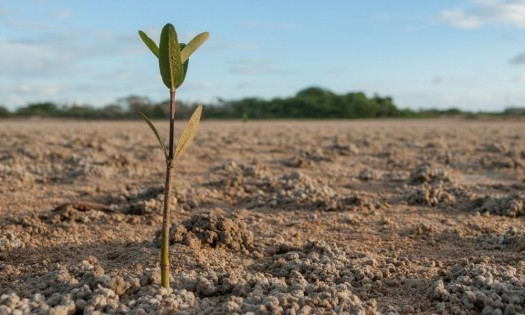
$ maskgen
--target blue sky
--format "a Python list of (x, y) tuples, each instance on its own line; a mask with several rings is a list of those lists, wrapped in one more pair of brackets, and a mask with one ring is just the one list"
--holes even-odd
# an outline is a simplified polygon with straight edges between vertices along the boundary
[(101, 106), (131, 94), (150, 97), (154, 101), (166, 100), (168, 93), (160, 79), (156, 60), (139, 39), (136, 31), (142, 29), (157, 42), (162, 26), (168, 22), (174, 24), (183, 43), (204, 30), (211, 33), (210, 40), (192, 56), (187, 79), (177, 94), (182, 100), (208, 102), (218, 98), (231, 99), (253, 96), (267, 99), (294, 95), (299, 90), (309, 86), (320, 86), (338, 93), (354, 91), (391, 96), (400, 108), (442, 108), (457, 107), (468, 110), (501, 110), (507, 106), (525, 105), (525, 0), (504, 1), (500, 0), (383, 0), (351, 1), (321, 0), (285, 1), (281, 0), (249, 1), (232, 0), (156, 1), (106, 1), (0, 0), (0, 104), (12, 109), (30, 102), (51, 100), (60, 103), (86, 103)]

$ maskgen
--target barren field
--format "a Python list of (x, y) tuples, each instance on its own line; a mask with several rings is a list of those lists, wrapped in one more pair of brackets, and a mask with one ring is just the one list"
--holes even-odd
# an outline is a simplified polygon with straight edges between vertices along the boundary
[[(352, 121), (202, 122), (195, 141), (176, 169), (171, 254), (171, 289), (160, 288), (158, 235), (161, 225), (165, 160), (154, 137), (144, 122), (93, 122), (48, 120), (40, 121), (0, 121), (0, 314), (361, 314), (525, 314), (525, 121), (402, 120)], [(155, 122), (165, 136), (167, 122)]]

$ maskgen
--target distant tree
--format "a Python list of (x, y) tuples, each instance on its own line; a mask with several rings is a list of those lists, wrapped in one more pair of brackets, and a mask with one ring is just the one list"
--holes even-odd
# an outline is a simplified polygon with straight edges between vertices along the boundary
[(328, 90), (317, 87), (310, 87), (300, 91), (296, 94), (295, 101), (301, 104), (302, 110), (302, 117), (309, 118), (315, 118), (319, 117), (330, 118), (338, 118), (339, 114), (339, 110), (337, 107), (337, 95)]
[(150, 99), (144, 96), (131, 95), (126, 97), (120, 98), (117, 100), (117, 104), (121, 106), (122, 108), (126, 110), (130, 117), (136, 116), (140, 112), (144, 113), (149, 117), (153, 117), (151, 115), (154, 109), (154, 107)]
[(231, 113), (233, 114), (231, 118), (242, 118), (242, 114), (246, 114), (251, 117), (264, 118), (270, 118), (273, 114), (271, 106), (265, 101), (261, 99), (252, 97), (250, 98), (245, 98), (238, 101), (233, 101), (228, 104), (231, 109)]
[(124, 109), (120, 106), (115, 104), (109, 104), (111, 105), (106, 105), (106, 106), (99, 110), (99, 117), (109, 119), (120, 119), (125, 117), (125, 113)]
[(38, 103), (32, 103), (24, 107), (19, 108), (16, 112), (17, 115), (22, 116), (29, 116), (50, 117), (58, 116), (59, 112), (58, 106), (54, 103), (50, 102), (40, 102)]
[(313, 98), (320, 99), (324, 98), (327, 94), (333, 94), (330, 91), (319, 87), (309, 87), (304, 89), (297, 92), (296, 95), (297, 98)]
[(441, 111), (442, 116), (443, 115), (452, 116), (457, 116), (463, 114), (463, 113), (460, 109), (456, 108), (448, 108), (448, 109)]
[(169, 117), (169, 102), (162, 102), (164, 103), (159, 103), (154, 105), (149, 117), (154, 119), (167, 118)]
[(198, 104), (192, 104), (182, 101), (178, 100), (180, 101), (177, 101), (177, 108), (176, 119), (182, 119), (186, 120), (190, 118), (192, 114), (195, 110), (197, 108)]
[(0, 106), (0, 117), (4, 118), (10, 116), (10, 112), (9, 111), (6, 107), (2, 106)]
[(418, 117), (418, 113), (413, 110), (409, 109), (400, 109), (395, 117), (406, 118), (414, 118)]
[(420, 109), (418, 115), (418, 117), (425, 118), (438, 118), (440, 115), (440, 111), (434, 108), (429, 108), (431, 109)]
[[(443, 110), (433, 109), (424, 109), (414, 110), (397, 108), (392, 98), (387, 96), (374, 95), (370, 98), (364, 92), (352, 92), (344, 94), (337, 94), (329, 90), (314, 86), (303, 89), (291, 97), (267, 100), (255, 97), (251, 97), (235, 100), (227, 100), (219, 99), (212, 103), (204, 106), (203, 118), (230, 119), (241, 119), (246, 116), (250, 119), (301, 118), (313, 119), (320, 118), (342, 118), (340, 119), (395, 117), (416, 118), (435, 118), (446, 115), (461, 115), (465, 117), (468, 113), (456, 108), (451, 108)], [(164, 101), (156, 103), (143, 96), (132, 95), (118, 99), (116, 103), (100, 108), (95, 108), (89, 105), (58, 106), (50, 102), (33, 103), (20, 108), (12, 115), (6, 108), (0, 106), (0, 118), (8, 115), (54, 117), (66, 117), (96, 119), (121, 119), (125, 118), (138, 119), (138, 112), (142, 112), (152, 119), (164, 119), (169, 117), (169, 101)], [(185, 119), (189, 117), (195, 108), (195, 104), (187, 103), (179, 101), (175, 119)], [(483, 115), (523, 114), (523, 108), (509, 108), (505, 112), (497, 113), (483, 113)]]
[(525, 115), (525, 107), (509, 107), (504, 110), (504, 114), (507, 115)]
[(352, 108), (354, 112), (354, 117), (345, 117), (348, 118), (369, 118), (376, 117), (378, 110), (378, 106), (374, 103), (369, 101), (365, 94), (361, 92), (355, 92), (347, 94), (346, 100)]
[(398, 116), (399, 112), (399, 111), (396, 106), (395, 106), (391, 97), (383, 97), (376, 95), (375, 94), (371, 101), (378, 105), (378, 110), (375, 116), (376, 117), (394, 117)]
[(97, 118), (98, 114), (96, 109), (90, 105), (73, 105), (71, 106), (65, 106), (61, 108), (62, 116), (67, 117), (75, 118), (90, 119)]
[[(251, 97), (233, 101), (222, 101), (220, 105), (216, 106), (207, 106), (205, 112), (206, 117), (221, 118), (242, 118), (244, 114), (253, 119), (292, 118), (363, 118), (386, 117), (395, 117), (402, 114), (390, 97), (383, 97), (376, 95), (369, 99), (363, 92), (356, 92), (340, 95), (334, 93), (326, 89), (315, 87), (308, 87), (298, 92), (295, 96), (287, 98), (275, 98), (271, 100), (265, 100), (258, 98)], [(402, 113), (405, 115), (411, 114), (409, 113)]]
[(233, 110), (231, 105), (230, 102), (224, 101), (219, 104), (207, 105), (204, 106), (203, 111), (202, 117), (205, 118), (213, 118), (220, 119), (235, 118)]

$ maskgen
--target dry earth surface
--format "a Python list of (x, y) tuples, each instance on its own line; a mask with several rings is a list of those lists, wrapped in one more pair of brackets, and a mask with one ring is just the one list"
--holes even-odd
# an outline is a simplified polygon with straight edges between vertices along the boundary
[[(0, 314), (419, 314), (525, 314), (525, 122), (516, 120), (475, 121), (451, 120), (221, 122), (203, 121), (194, 143), (176, 169), (171, 254), (171, 289), (160, 288), (158, 234), (160, 228), (165, 162), (155, 139), (144, 122), (92, 122), (51, 120), (0, 121)], [(167, 122), (156, 122), (165, 135)]]

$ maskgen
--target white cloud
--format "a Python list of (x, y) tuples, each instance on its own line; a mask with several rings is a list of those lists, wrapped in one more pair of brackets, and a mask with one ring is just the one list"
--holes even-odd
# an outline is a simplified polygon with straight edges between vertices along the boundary
[(513, 81), (517, 83), (525, 83), (525, 74), (524, 74), (514, 77)]
[(183, 87), (186, 90), (204, 90), (208, 91), (215, 90), (217, 87), (215, 83), (208, 81), (189, 81), (184, 84)]
[(487, 25), (503, 25), (520, 28), (525, 28), (525, 0), (472, 0), (467, 8), (458, 8), (446, 10), (440, 12), (440, 19), (446, 23), (455, 27), (462, 28), (478, 28)]
[(59, 9), (61, 10), (57, 10), (49, 12), (48, 11), (48, 15), (50, 18), (57, 19), (64, 19), (69, 18), (73, 16), (73, 11), (65, 9)]
[(59, 94), (61, 91), (60, 87), (58, 85), (50, 84), (22, 84), (17, 87), (16, 91), (20, 94), (38, 95), (42, 95), (46, 96), (55, 95)]
[(51, 46), (37, 42), (25, 41), (8, 41), (0, 40), (0, 45), (2, 48), (0, 51), (0, 68), (2, 68), (2, 74), (0, 77), (12, 77), (16, 78), (22, 76), (28, 75), (35, 76), (47, 75), (55, 73), (61, 69), (67, 68), (71, 65), (72, 57), (70, 53), (62, 51)]
[[(83, 37), (76, 36), (73, 32), (67, 31), (42, 33), (35, 37), (4, 39), (0, 38), (0, 70), (0, 78), (10, 78), (15, 79), (29, 76), (34, 77), (45, 77), (57, 75), (71, 75), (78, 70), (86, 71), (82, 67), (104, 59), (113, 58), (117, 55), (122, 56), (144, 52), (138, 36), (128, 35), (122, 35), (118, 33), (101, 31), (85, 32)], [(114, 73), (120, 78), (127, 77), (130, 73)]]
[(95, 76), (96, 79), (112, 81), (121, 80), (126, 80), (135, 78), (138, 76), (138, 72), (129, 69), (125, 69), (119, 68), (111, 71), (102, 73)]
[(2, 95), (2, 100), (0, 101), (0, 105), (6, 106), (12, 110), (19, 106), (25, 105), (30, 102), (40, 101), (55, 98), (63, 92), (63, 90), (59, 85), (47, 83), (43, 83), (27, 82), (28, 83), (14, 84), (10, 86), (2, 85), (0, 88), (0, 92)]
[(453, 26), (461, 28), (477, 28), (480, 24), (478, 17), (470, 16), (461, 9), (457, 9), (455, 10), (451, 10), (443, 11), (439, 14), (444, 21)]
[[(112, 32), (93, 31), (84, 33), (82, 37), (76, 36), (71, 30), (59, 31), (51, 31), (44, 29), (39, 34), (27, 33), (26, 37), (0, 38), (0, 96), (0, 103), (13, 107), (44, 99), (62, 100), (66, 101), (81, 96), (94, 100), (98, 94), (107, 94), (127, 93), (129, 82), (138, 76), (137, 71), (125, 66), (130, 54), (143, 52), (138, 36), (134, 37)], [(89, 93), (77, 87), (92, 81), (100, 84)], [(122, 56), (123, 61), (113, 61), (115, 55)], [(116, 66), (115, 70), (106, 66), (109, 62)], [(112, 86), (109, 92), (107, 86)]]
[[(390, 93), (393, 97), (396, 103), (402, 108), (410, 108), (415, 109), (424, 108), (422, 109), (434, 108), (443, 109), (455, 107), (476, 112), (479, 111), (497, 111), (503, 108), (505, 101), (505, 94), (496, 90), (488, 89), (470, 89), (466, 88), (459, 91), (448, 90), (441, 93), (436, 93), (432, 90), (426, 90), (424, 89), (399, 91), (394, 93)], [(523, 94), (517, 92), (509, 94), (515, 99), (520, 99)]]
[(16, 107), (21, 106), (27, 104), (27, 101), (23, 98), (18, 95), (12, 94), (8, 94), (6, 100), (5, 98), (6, 103), (0, 105), (5, 106), (9, 109), (12, 110), (16, 109)]

